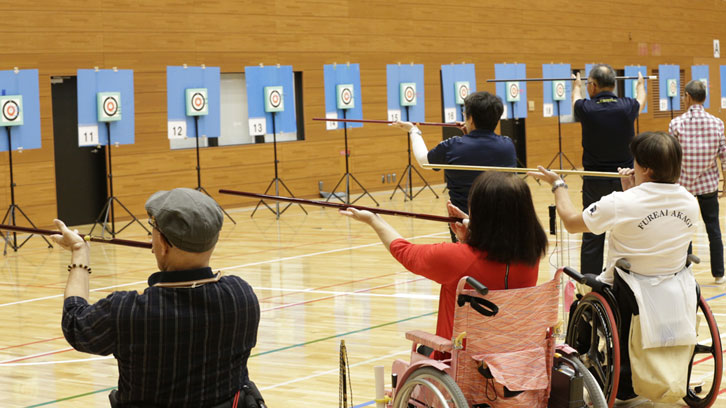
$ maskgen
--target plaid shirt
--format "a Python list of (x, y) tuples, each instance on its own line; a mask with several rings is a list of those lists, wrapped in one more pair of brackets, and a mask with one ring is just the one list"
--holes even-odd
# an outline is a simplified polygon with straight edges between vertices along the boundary
[(680, 141), (683, 151), (683, 159), (679, 183), (695, 196), (714, 192), (718, 190), (719, 173), (716, 163), (716, 156), (720, 158), (723, 172), (726, 172), (726, 140), (724, 136), (724, 125), (723, 121), (706, 112), (701, 104), (691, 105), (688, 111), (672, 120), (669, 126), (669, 133), (674, 136)]
[(69, 297), (64, 302), (62, 326), (65, 339), (78, 351), (102, 355), (113, 354), (118, 363), (119, 376), (117, 398), (120, 403), (149, 403), (165, 407), (194, 407), (211, 406), (231, 399), (248, 379), (247, 361), (255, 344), (260, 314), (258, 301), (250, 285), (236, 276), (225, 276), (215, 282), (195, 287), (164, 287), (152, 286), (158, 283), (179, 283), (215, 277), (210, 268), (183, 271), (157, 272), (149, 277), (149, 286), (142, 295), (134, 291), (114, 292), (91, 306), (81, 297)]

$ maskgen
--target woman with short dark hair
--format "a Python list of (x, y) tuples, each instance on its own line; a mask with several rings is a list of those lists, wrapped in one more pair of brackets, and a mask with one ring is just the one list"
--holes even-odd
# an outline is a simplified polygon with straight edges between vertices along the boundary
[(370, 212), (350, 208), (340, 213), (370, 225), (376, 232), (383, 243), (397, 260), (410, 271), (433, 280), (441, 284), (436, 335), (449, 339), (452, 335), (456, 288), (459, 280), (464, 276), (471, 276), (493, 290), (535, 286), (538, 278), (539, 259), (546, 253), (547, 237), (536, 215), (529, 187), (524, 181), (515, 175), (500, 173), (483, 173), (475, 181), (469, 193), (469, 217), (449, 202), (447, 208), (451, 216), (464, 218), (464, 223), (450, 224), (459, 239), (459, 243), (413, 244), (404, 239), (385, 220)]

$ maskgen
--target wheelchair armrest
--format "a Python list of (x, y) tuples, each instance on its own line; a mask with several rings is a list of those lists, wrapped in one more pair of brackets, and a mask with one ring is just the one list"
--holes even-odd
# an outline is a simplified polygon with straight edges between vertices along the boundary
[(412, 331), (406, 332), (406, 339), (410, 340), (421, 345), (427, 346), (437, 351), (446, 352), (451, 352), (453, 347), (452, 341), (430, 333), (419, 330), (414, 330)]

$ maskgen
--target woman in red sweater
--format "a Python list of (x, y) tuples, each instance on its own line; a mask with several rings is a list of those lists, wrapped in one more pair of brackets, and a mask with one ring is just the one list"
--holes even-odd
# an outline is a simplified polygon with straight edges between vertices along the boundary
[(492, 290), (535, 286), (537, 281), (539, 261), (546, 251), (548, 240), (535, 212), (529, 187), (521, 178), (511, 174), (487, 172), (482, 174), (476, 179), (469, 192), (469, 217), (449, 202), (447, 208), (450, 216), (464, 218), (464, 223), (450, 224), (460, 242), (456, 243), (422, 244), (412, 244), (406, 240), (378, 215), (350, 208), (340, 213), (370, 225), (393, 256), (410, 271), (433, 280), (441, 284), (436, 334), (447, 339), (452, 339), (456, 286), (462, 276), (471, 276)]

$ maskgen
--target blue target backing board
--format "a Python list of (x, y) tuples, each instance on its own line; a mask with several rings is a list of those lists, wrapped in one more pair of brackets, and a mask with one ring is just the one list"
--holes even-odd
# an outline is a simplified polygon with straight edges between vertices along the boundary
[[(624, 66), (624, 76), (636, 76), (637, 78), (639, 72), (645, 79), (648, 76), (646, 66)], [(630, 80), (625, 80), (625, 97), (636, 98), (636, 94), (635, 87), (637, 83), (637, 80), (632, 80), (628, 79)], [(641, 113), (647, 113), (648, 106), (646, 97), (646, 103)], [(648, 88), (648, 79), (645, 80), (644, 83), (646, 94), (647, 96)]]
[[(424, 72), (422, 64), (390, 64), (386, 66), (387, 78), (387, 98), (388, 120), (398, 120), (416, 122), (421, 122), (425, 121), (425, 103), (424, 80)], [(406, 108), (401, 105), (401, 83), (411, 83), (415, 84), (415, 94), (414, 99), (417, 103), (412, 106), (408, 106), (408, 119), (406, 116)]]
[(256, 135), (273, 134), (272, 123), (272, 112), (265, 112), (265, 87), (281, 86), (284, 102), (284, 110), (275, 113), (275, 130), (277, 134), (284, 132), (292, 133), (297, 132), (296, 114), (293, 73), (292, 66), (272, 66), (251, 66), (245, 67), (245, 75), (247, 94), (250, 135)]
[[(463, 92), (463, 87), (456, 87), (457, 83), (468, 82), (468, 90), (467, 95), (476, 92), (476, 77), (474, 64), (448, 64), (441, 66), (441, 78), (443, 99), (444, 117), (446, 122), (464, 121), (461, 105), (457, 103), (457, 90), (461, 89)], [(460, 94), (460, 98), (467, 96)]]
[[(527, 82), (519, 82), (519, 90), (518, 101), (514, 102), (514, 112), (511, 112), (512, 103), (507, 101), (507, 83), (503, 82), (496, 82), (496, 93), (502, 100), (504, 106), (503, 119), (527, 118)], [(516, 79), (526, 79), (526, 64), (495, 64), (495, 79), (499, 80)]]
[[(659, 86), (659, 111), (680, 110), (680, 67), (677, 65), (659, 65), (659, 72), (658, 76)], [(675, 80), (675, 96), (671, 97), (668, 96), (669, 86)]]
[(108, 145), (108, 135), (105, 123), (99, 121), (98, 104), (98, 93), (115, 92), (120, 93), (120, 102), (121, 120), (110, 122), (111, 138), (111, 144), (133, 144), (135, 132), (134, 97), (133, 70), (110, 70), (78, 69), (77, 74), (77, 93), (79, 142), (79, 147), (85, 146)]
[[(197, 137), (194, 133), (194, 125), (195, 117), (198, 118), (198, 124), (199, 136), (215, 138), (220, 136), (220, 67), (197, 67), (167, 66), (167, 111), (169, 138)], [(203, 116), (186, 116), (186, 90), (202, 88), (207, 90), (207, 96), (208, 114)]]
[(39, 99), (38, 71), (35, 68), (30, 70), (8, 71), (0, 71), (0, 94), (5, 96), (18, 95), (22, 96), (22, 125), (8, 127), (11, 131), (11, 146), (8, 146), (8, 141), (5, 127), (0, 127), (0, 151), (37, 149), (41, 147)]
[(710, 89), (709, 66), (705, 65), (695, 65), (691, 67), (691, 80), (699, 80), (703, 81), (706, 88), (706, 98), (703, 104), (704, 108), (710, 108), (710, 102), (711, 94)]
[[(572, 110), (572, 80), (559, 81), (543, 81), (543, 116), (548, 117), (555, 116), (570, 115)], [(542, 64), (542, 78), (569, 78), (572, 72), (570, 64)], [(555, 99), (555, 95), (564, 95), (564, 99), (559, 100), (559, 104)]]
[[(328, 64), (324, 65), (324, 72), (325, 112), (326, 118), (343, 118), (344, 109), (338, 109), (338, 103), (337, 85), (353, 84), (353, 108), (345, 110), (345, 119), (363, 119), (362, 110), (362, 106), (360, 74), (360, 68), (358, 63), (354, 64)], [(343, 122), (326, 122), (326, 130), (343, 129)], [(363, 126), (363, 123), (345, 123), (346, 128), (358, 128)]]
[(726, 109), (726, 65), (721, 65), (720, 68), (720, 85), (721, 83), (720, 103), (721, 109)]

